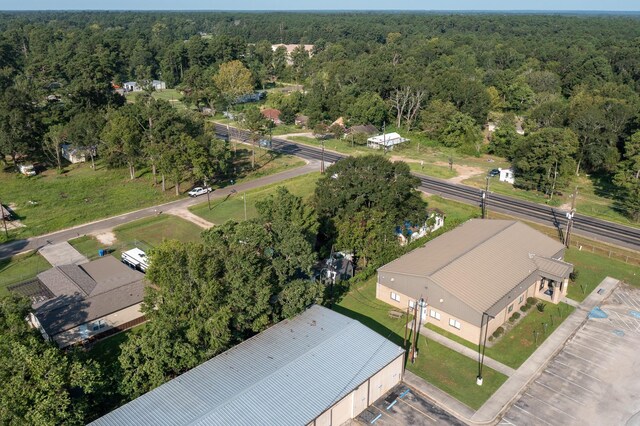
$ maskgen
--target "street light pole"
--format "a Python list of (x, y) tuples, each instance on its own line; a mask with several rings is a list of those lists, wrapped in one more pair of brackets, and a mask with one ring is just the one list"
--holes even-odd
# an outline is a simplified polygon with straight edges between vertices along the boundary
[(322, 146), (321, 163), (321, 173), (325, 174), (324, 173), (325, 169), (324, 162), (324, 147), (325, 149), (324, 141), (324, 137), (322, 140)]

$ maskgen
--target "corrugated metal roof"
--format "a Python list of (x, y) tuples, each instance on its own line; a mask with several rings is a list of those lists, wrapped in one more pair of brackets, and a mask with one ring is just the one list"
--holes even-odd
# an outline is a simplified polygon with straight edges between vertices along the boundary
[[(409, 253), (379, 269), (379, 273), (392, 273), (410, 275), (428, 278), (479, 313), (485, 312), (505, 295), (539, 268), (534, 258), (552, 257), (564, 249), (562, 244), (518, 221), (472, 219), (453, 230), (429, 242), (424, 246)], [(389, 287), (394, 288), (394, 283), (387, 283)]]
[(313, 306), (305, 312), (289, 320), (285, 320), (163, 385), (91, 423), (95, 426), (140, 425), (306, 425), (378, 371), (404, 353), (401, 348), (357, 321), (320, 306)]
[(559, 280), (568, 276), (573, 270), (573, 265), (556, 259), (535, 256), (533, 260), (536, 264), (542, 275), (548, 278)]

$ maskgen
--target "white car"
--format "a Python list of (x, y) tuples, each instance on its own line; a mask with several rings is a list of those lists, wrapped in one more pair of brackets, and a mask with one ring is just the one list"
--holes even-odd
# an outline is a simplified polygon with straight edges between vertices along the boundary
[(196, 187), (187, 193), (191, 197), (195, 197), (206, 194), (207, 193), (212, 192), (212, 188), (210, 187)]

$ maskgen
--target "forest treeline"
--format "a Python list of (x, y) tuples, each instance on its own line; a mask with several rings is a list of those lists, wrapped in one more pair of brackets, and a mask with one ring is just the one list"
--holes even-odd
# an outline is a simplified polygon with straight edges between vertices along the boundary
[[(113, 86), (125, 81), (159, 79), (184, 92), (189, 105), (217, 109), (228, 107), (229, 99), (213, 81), (221, 65), (238, 59), (250, 72), (255, 89), (279, 82), (303, 83), (306, 92), (275, 100), (290, 118), (299, 113), (309, 116), (312, 124), (344, 117), (352, 124), (390, 124), (398, 128), (424, 132), (429, 138), (467, 154), (494, 153), (512, 160), (521, 187), (549, 192), (567, 186), (573, 177), (582, 172), (597, 174), (616, 185), (621, 209), (635, 219), (640, 218), (638, 171), (638, 114), (640, 107), (640, 19), (636, 16), (585, 16), (381, 13), (228, 13), (40, 12), (0, 14), (0, 88), (4, 94), (0, 102), (0, 151), (9, 156), (41, 151), (41, 141), (51, 126), (69, 123), (82, 112), (107, 118), (108, 110), (121, 107), (123, 99), (113, 94)], [(271, 50), (272, 43), (313, 44), (310, 53), (299, 47), (288, 57), (285, 49)], [(498, 127), (489, 146), (483, 145), (481, 130), (490, 122)], [(42, 102), (51, 94), (64, 102)], [(526, 132), (523, 138), (515, 130), (518, 126)]]

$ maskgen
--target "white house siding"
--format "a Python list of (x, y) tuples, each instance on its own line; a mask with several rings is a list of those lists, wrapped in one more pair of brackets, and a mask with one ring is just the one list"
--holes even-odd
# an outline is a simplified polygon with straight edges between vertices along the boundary
[[(114, 313), (107, 315), (58, 334), (53, 336), (53, 340), (62, 348), (81, 341), (90, 337), (104, 332), (110, 329), (134, 320), (142, 316), (141, 309), (141, 302)], [(97, 330), (93, 330), (94, 323), (98, 325), (99, 321), (104, 321), (105, 326)]]

